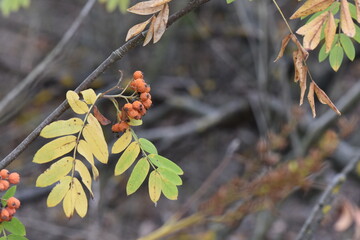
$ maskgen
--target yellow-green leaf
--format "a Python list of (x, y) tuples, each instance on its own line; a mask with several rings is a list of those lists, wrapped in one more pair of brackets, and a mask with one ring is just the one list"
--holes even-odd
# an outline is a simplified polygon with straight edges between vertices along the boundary
[(334, 71), (338, 71), (342, 63), (344, 55), (344, 53), (343, 48), (339, 45), (341, 44), (336, 44), (331, 50), (329, 56), (329, 62)]
[(145, 158), (141, 158), (137, 163), (134, 168), (131, 174), (127, 183), (126, 189), (127, 195), (129, 195), (137, 191), (144, 181), (145, 180), (150, 168), (150, 165), (147, 159)]
[(81, 184), (77, 178), (74, 178), (75, 202), (75, 209), (79, 216), (83, 218), (86, 215), (88, 207), (88, 200), (85, 193), (83, 188)]
[(143, 121), (140, 119), (138, 120), (134, 119), (130, 119), (130, 122), (127, 123), (131, 126), (138, 126), (142, 125)]
[(138, 143), (136, 142), (132, 142), (126, 149), (122, 155), (121, 156), (115, 167), (115, 176), (122, 174), (124, 172), (133, 164), (140, 152), (140, 148)]
[(158, 154), (158, 152), (154, 144), (148, 140), (144, 138), (140, 138), (139, 140), (140, 146), (143, 150), (149, 153), (156, 154)]
[(66, 94), (66, 98), (70, 106), (75, 113), (80, 114), (84, 114), (88, 112), (89, 110), (89, 109), (86, 103), (80, 100), (79, 101), (79, 96), (76, 92), (69, 90)]
[(162, 180), (160, 174), (155, 170), (153, 170), (150, 174), (148, 182), (149, 192), (150, 199), (156, 204), (159, 199), (161, 194), (162, 184)]
[(93, 193), (91, 187), (92, 183), (92, 179), (88, 169), (85, 165), (85, 164), (80, 161), (81, 160), (76, 160), (75, 163), (75, 171), (76, 171), (80, 174), (81, 180), (83, 183), (87, 188), (92, 196), (93, 196)]
[(33, 159), (33, 162), (41, 164), (42, 163), (46, 163), (64, 155), (74, 149), (74, 148), (76, 144), (76, 137), (71, 135), (70, 136), (66, 136), (58, 138), (46, 144), (37, 151)]
[(67, 191), (63, 200), (63, 209), (66, 216), (67, 217), (69, 218), (73, 216), (75, 208), (75, 204), (76, 192), (74, 188), (75, 188), (74, 183), (70, 184), (70, 189)]
[(97, 96), (93, 89), (90, 88), (90, 89), (85, 90), (80, 92), (82, 95), (85, 102), (90, 105), (94, 104), (96, 102)]
[(178, 194), (178, 190), (176, 185), (169, 181), (163, 179), (161, 189), (165, 197), (171, 200), (177, 200)]
[(37, 178), (36, 182), (36, 186), (39, 187), (45, 187), (51, 185), (56, 182), (63, 178), (69, 173), (72, 168), (74, 159), (72, 158), (74, 157), (65, 157), (61, 159), (52, 164), (48, 169)]
[(95, 157), (102, 163), (106, 164), (108, 160), (108, 154), (109, 156), (107, 144), (104, 137), (103, 133), (100, 126), (100, 131), (99, 128), (94, 124), (89, 124), (91, 123), (87, 124), (86, 125), (83, 130), (83, 134), (84, 138), (89, 145), (90, 148)]
[(182, 185), (182, 180), (178, 175), (171, 171), (165, 168), (158, 168), (157, 170), (162, 177), (163, 178), (172, 183), (176, 185)]
[(132, 135), (130, 130), (126, 130), (122, 135), (114, 144), (112, 148), (111, 153), (116, 154), (122, 152), (130, 143), (132, 139)]
[(321, 11), (325, 9), (331, 5), (335, 0), (308, 0), (289, 18), (291, 19), (295, 19), (301, 17), (307, 16), (313, 13)]
[(90, 164), (92, 168), (92, 172), (94, 180), (95, 179), (97, 179), (99, 175), (99, 172), (94, 163), (94, 160), (93, 155), (91, 149), (86, 141), (82, 140), (80, 140), (78, 145), (77, 150)]
[(51, 138), (78, 133), (81, 129), (83, 125), (83, 121), (79, 118), (71, 118), (67, 120), (60, 120), (53, 122), (50, 124), (44, 127), (39, 135), (45, 138)]
[(155, 154), (152, 154), (148, 155), (148, 157), (153, 164), (160, 168), (165, 168), (171, 171), (172, 171), (178, 175), (182, 175), (183, 174), (183, 170), (176, 164), (170, 160), (162, 156)]
[(47, 201), (47, 206), (49, 207), (53, 207), (59, 204), (63, 199), (70, 188), (71, 179), (73, 179), (69, 176), (65, 176), (67, 177), (61, 179), (59, 184), (56, 185), (52, 190), (48, 196)]

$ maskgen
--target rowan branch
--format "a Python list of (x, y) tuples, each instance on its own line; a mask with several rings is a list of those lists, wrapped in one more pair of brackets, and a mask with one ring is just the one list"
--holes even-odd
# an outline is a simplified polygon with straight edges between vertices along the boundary
[[(140, 34), (131, 40), (127, 42), (119, 48), (112, 52), (109, 57), (102, 62), (74, 91), (78, 92), (85, 89), (109, 67), (113, 64), (121, 59), (129, 51), (137, 46), (142, 44), (145, 37), (144, 38), (144, 34)], [(0, 162), (0, 169), (4, 168), (17, 158), (36, 138), (40, 133), (41, 130), (47, 125), (58, 118), (68, 108), (68, 104), (66, 100), (58, 106), (52, 113), (31, 132), (19, 145)], [(167, 25), (168, 27), (183, 16), (190, 12), (196, 8), (210, 1), (211, 0), (195, 0), (189, 2), (187, 6), (170, 16), (169, 20)]]
[[(360, 153), (358, 152), (356, 156), (349, 160), (348, 164), (344, 167), (342, 171), (333, 178), (331, 182), (324, 191), (320, 198), (316, 204), (313, 208), (310, 214), (302, 228), (297, 236), (296, 240), (302, 240), (311, 239), (313, 233), (319, 224), (320, 221), (323, 217), (325, 215), (323, 211), (323, 207), (331, 205), (334, 198), (338, 192), (341, 186), (345, 181), (348, 174), (353, 170), (356, 165), (360, 160)], [(336, 187), (336, 191), (334, 191), (335, 189)]]

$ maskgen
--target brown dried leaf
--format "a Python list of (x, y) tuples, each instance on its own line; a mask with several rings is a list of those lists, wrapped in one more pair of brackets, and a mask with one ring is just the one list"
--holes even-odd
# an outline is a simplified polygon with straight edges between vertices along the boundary
[(321, 11), (325, 9), (331, 5), (335, 0), (308, 0), (289, 18), (291, 19), (295, 19), (300, 17), (307, 16), (313, 13)]
[(335, 20), (333, 15), (329, 10), (328, 15), (328, 20), (325, 26), (324, 31), (326, 47), (326, 53), (328, 53), (331, 49), (334, 39), (336, 32), (336, 27)]
[(314, 97), (314, 84), (316, 84), (312, 81), (310, 84), (308, 93), (307, 98), (312, 111), (313, 118), (317, 117), (316, 116), (315, 104)]
[(156, 16), (153, 16), (152, 19), (150, 26), (147, 33), (144, 41), (143, 46), (147, 45), (151, 40), (153, 38), (154, 32), (154, 25), (156, 18)]
[(93, 109), (94, 117), (99, 121), (101, 125), (105, 126), (111, 123), (111, 121), (102, 115), (100, 111), (98, 109), (96, 105), (94, 105)]
[(295, 83), (299, 81), (300, 77), (299, 76), (299, 71), (297, 67), (295, 66), (297, 66), (298, 50), (297, 51), (293, 51), (293, 60), (295, 69), (295, 73), (294, 80)]
[(327, 19), (328, 14), (329, 13), (325, 12), (315, 18), (311, 21), (300, 28), (295, 32), (301, 35), (304, 35), (303, 44), (305, 49), (310, 50), (312, 50), (316, 48), (320, 41), (321, 31), (324, 23)]
[(149, 0), (151, 1), (146, 1), (140, 2), (136, 4), (128, 9), (126, 10), (129, 11), (129, 12), (141, 15), (149, 15), (158, 12), (163, 9), (163, 5), (166, 4), (172, 0)]
[(153, 43), (155, 43), (159, 41), (164, 33), (166, 29), (169, 15), (169, 8), (168, 4), (165, 4), (162, 9), (157, 16), (156, 19), (154, 23), (154, 30)]
[(341, 115), (340, 111), (339, 111), (327, 95), (322, 89), (321, 90), (315, 82), (314, 85), (314, 89), (317, 96), (319, 100), (322, 104), (326, 104), (334, 111), (339, 115)]
[(291, 40), (296, 44), (298, 49), (301, 50), (301, 51), (303, 54), (304, 61), (306, 61), (306, 59), (307, 59), (309, 55), (308, 51), (304, 48), (294, 34), (291, 34)]
[(275, 62), (279, 60), (283, 55), (286, 47), (291, 37), (291, 34), (288, 34), (287, 36), (282, 39), (281, 48), (277, 57), (274, 61)]
[(356, 32), (354, 23), (351, 17), (350, 11), (349, 9), (349, 5), (347, 0), (341, 0), (340, 20), (340, 25), (343, 32), (345, 34), (350, 37), (354, 37)]
[(350, 227), (353, 222), (353, 209), (352, 205), (348, 201), (344, 201), (341, 207), (341, 211), (340, 215), (338, 219), (335, 223), (334, 226), (334, 230), (340, 232), (342, 232), (346, 230)]
[(357, 20), (359, 24), (360, 22), (360, 0), (355, 0), (356, 10), (357, 16)]
[(129, 29), (126, 37), (126, 41), (127, 41), (137, 35), (142, 32), (151, 20), (153, 18), (149, 18), (149, 19), (141, 23), (135, 25)]
[(302, 78), (300, 78), (300, 85), (299, 83), (301, 91), (300, 98), (300, 105), (299, 103), (300, 107), (303, 103), (303, 101), (305, 93), (307, 87), (306, 83), (307, 85), (307, 73), (308, 69), (307, 66), (303, 66), (302, 69)]

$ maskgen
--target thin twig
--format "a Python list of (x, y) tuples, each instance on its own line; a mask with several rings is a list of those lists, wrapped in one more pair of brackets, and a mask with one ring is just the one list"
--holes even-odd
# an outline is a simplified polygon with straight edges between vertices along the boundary
[[(129, 51), (137, 46), (142, 44), (144, 39), (144, 34), (139, 34), (138, 36), (127, 42), (119, 48), (112, 52), (109, 57), (102, 62), (74, 91), (78, 92), (85, 89), (98, 77), (109, 67), (114, 63), (120, 60)], [(44, 127), (59, 117), (68, 107), (67, 101), (64, 101), (41, 123), (10, 153), (0, 162), (0, 170), (8, 165), (26, 149), (30, 143), (34, 141)], [(210, 1), (211, 0), (197, 0), (189, 2), (186, 7), (170, 16), (167, 27), (169, 26), (180, 18), (193, 10), (198, 7)]]
[[(3, 122), (9, 119), (13, 115), (7, 113), (7, 110), (11, 109), (12, 112), (14, 112), (13, 105), (15, 102), (18, 106), (18, 101), (13, 101), (20, 96), (22, 92), (26, 91), (29, 87), (34, 85), (44, 71), (49, 68), (49, 65), (53, 63), (56, 58), (63, 52), (63, 50), (75, 34), (83, 21), (93, 7), (96, 0), (89, 0), (84, 6), (77, 17), (58, 43), (54, 48), (27, 76), (14, 88), (0, 101), (0, 122)], [(27, 101), (23, 101), (24, 103)]]
[[(333, 200), (341, 184), (345, 181), (348, 174), (353, 170), (355, 166), (360, 160), (360, 152), (356, 156), (351, 159), (341, 172), (334, 177), (331, 182), (327, 187), (314, 207), (311, 212), (305, 223), (297, 236), (296, 240), (302, 240), (311, 239), (313, 233), (317, 227), (324, 214), (322, 210), (324, 206), (330, 205)], [(333, 191), (336, 187), (337, 191)]]

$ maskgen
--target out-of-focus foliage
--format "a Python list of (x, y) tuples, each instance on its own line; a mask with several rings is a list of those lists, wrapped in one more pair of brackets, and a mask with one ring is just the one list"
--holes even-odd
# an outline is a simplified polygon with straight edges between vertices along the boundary
[(28, 8), (30, 4), (30, 0), (1, 0), (0, 4), (0, 8), (1, 12), (4, 16), (9, 16), (10, 14), (10, 13), (19, 11), (20, 8)]

